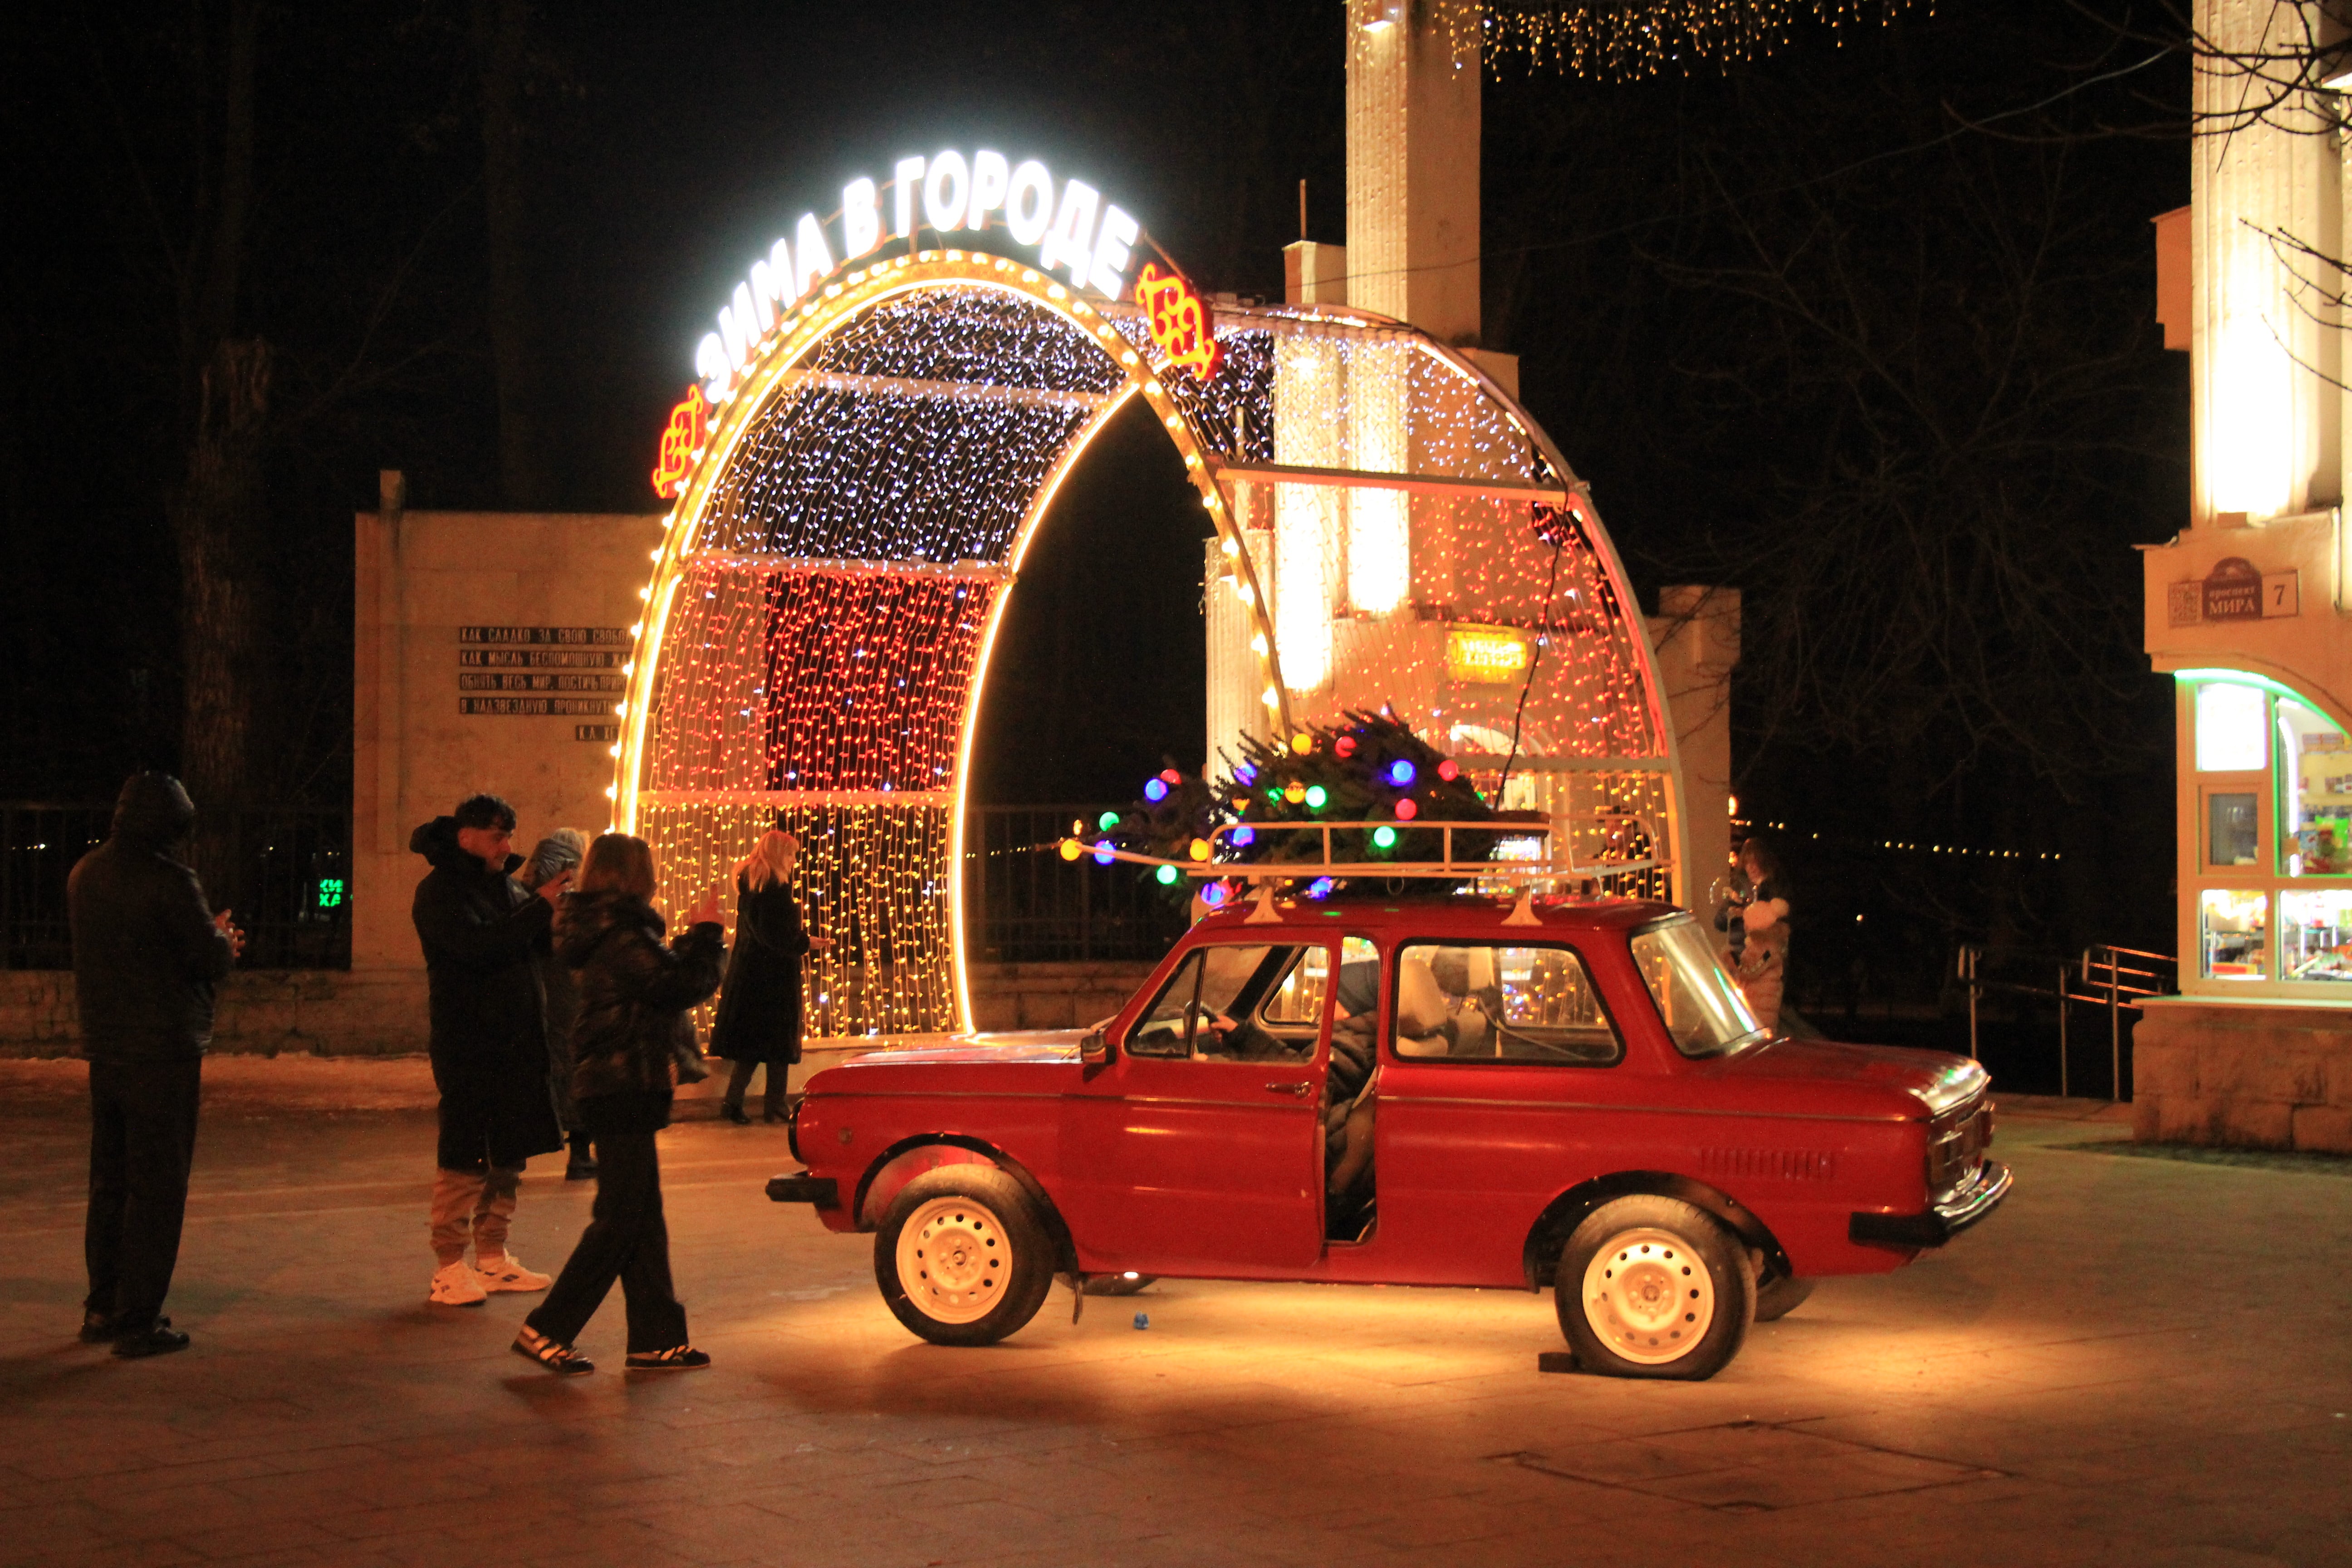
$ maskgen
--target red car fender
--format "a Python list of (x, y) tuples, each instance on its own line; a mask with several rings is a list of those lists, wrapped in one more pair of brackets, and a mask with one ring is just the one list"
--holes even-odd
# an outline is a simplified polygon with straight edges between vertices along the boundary
[(1591, 1179), (1554, 1198), (1528, 1232), (1522, 1261), (1530, 1290), (1550, 1286), (1560, 1251), (1576, 1226), (1592, 1212), (1613, 1198), (1638, 1194), (1670, 1197), (1687, 1202), (1722, 1223), (1749, 1248), (1762, 1256), (1762, 1273), (1785, 1276), (1790, 1272), (1789, 1257), (1772, 1232), (1752, 1210), (1716, 1187), (1688, 1177), (1666, 1172), (1628, 1171)]

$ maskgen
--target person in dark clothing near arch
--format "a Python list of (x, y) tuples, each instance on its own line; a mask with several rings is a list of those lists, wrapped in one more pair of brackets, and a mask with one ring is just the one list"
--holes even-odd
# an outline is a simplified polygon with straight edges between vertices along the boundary
[(730, 960), (711, 1033), (711, 1053), (733, 1063), (722, 1101), (721, 1115), (739, 1125), (750, 1121), (742, 1106), (753, 1070), (766, 1064), (763, 1119), (772, 1124), (784, 1120), (789, 1066), (800, 1059), (803, 1022), (803, 958), (811, 951), (824, 952), (831, 943), (806, 933), (791, 881), (800, 845), (790, 832), (772, 828), (737, 868), (737, 940)]
[(684, 1372), (708, 1367), (710, 1358), (688, 1342), (685, 1310), (674, 1295), (655, 1135), (669, 1122), (679, 1055), (691, 1045), (690, 1010), (717, 989), (726, 952), (716, 887), (704, 893), (684, 918), (688, 931), (665, 945), (666, 921), (650, 905), (657, 885), (651, 850), (643, 839), (608, 832), (590, 844), (577, 893), (567, 901), (557, 954), (578, 976), (581, 999), (574, 1086), (582, 1121), (598, 1150), (597, 1192), (592, 1219), (545, 1300), (528, 1315), (511, 1348), (561, 1375), (593, 1371), (573, 1342), (617, 1280), (625, 1295), (628, 1369)]
[(79, 1023), (89, 1069), (92, 1130), (85, 1250), (89, 1286), (80, 1339), (112, 1342), (116, 1356), (137, 1358), (184, 1349), (191, 1339), (161, 1314), (178, 1258), (198, 1114), (202, 1058), (211, 1038), (216, 988), (244, 945), (228, 910), (211, 911), (194, 871), (173, 853), (194, 822), (195, 809), (178, 780), (163, 773), (134, 774), (121, 788), (108, 840), (76, 863), (68, 880), (68, 901)]
[[(411, 914), (426, 960), (430, 1014), (429, 1056), (441, 1103), (430, 1233), (436, 1263), (427, 1300), (440, 1306), (478, 1306), (489, 1292), (544, 1290), (550, 1277), (527, 1269), (506, 1246), (520, 1174), (527, 1159), (564, 1146), (550, 1089), (540, 955), (547, 951), (554, 905), (572, 877), (563, 870), (526, 892), (510, 875), (523, 861), (511, 852), (514, 810), (498, 795), (478, 795), (415, 831), (409, 846), (433, 867), (416, 888)], [(472, 1268), (464, 1259), (469, 1238), (476, 1253)]]

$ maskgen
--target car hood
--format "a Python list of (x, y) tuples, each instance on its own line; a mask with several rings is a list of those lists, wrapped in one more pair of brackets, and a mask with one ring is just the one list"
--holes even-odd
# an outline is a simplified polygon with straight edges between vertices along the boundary
[(937, 1067), (1011, 1064), (1066, 1064), (1077, 1061), (1083, 1029), (979, 1032), (902, 1037), (877, 1050), (855, 1056), (838, 1065), (843, 1069), (920, 1066)]
[(1982, 1093), (1990, 1078), (1979, 1062), (1944, 1053), (1918, 1049), (1779, 1038), (1730, 1058), (1722, 1064), (1726, 1077), (1756, 1079), (1809, 1080), (1887, 1089), (1907, 1094), (1924, 1107), (1930, 1118), (1939, 1117)]

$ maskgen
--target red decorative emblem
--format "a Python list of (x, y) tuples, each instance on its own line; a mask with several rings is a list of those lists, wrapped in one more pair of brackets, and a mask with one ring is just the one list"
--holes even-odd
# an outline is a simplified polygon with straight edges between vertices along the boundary
[(682, 488), (707, 437), (709, 406), (698, 384), (693, 386), (674, 408), (659, 442), (657, 465), (651, 477), (654, 491), (664, 500), (674, 498)]
[(1203, 384), (1215, 376), (1223, 353), (1213, 332), (1211, 310), (1181, 277), (1161, 273), (1155, 264), (1146, 264), (1134, 283), (1134, 298), (1144, 310), (1152, 341), (1174, 364), (1189, 367)]

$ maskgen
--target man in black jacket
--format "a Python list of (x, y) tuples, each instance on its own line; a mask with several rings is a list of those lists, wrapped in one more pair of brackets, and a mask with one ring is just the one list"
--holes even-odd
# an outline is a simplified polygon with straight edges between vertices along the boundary
[[(509, 874), (523, 863), (510, 849), (515, 813), (499, 796), (478, 794), (415, 832), (409, 846), (433, 867), (416, 888), (412, 912), (427, 966), (430, 1009), (430, 1058), (441, 1103), (431, 1236), (436, 1264), (428, 1300), (443, 1306), (478, 1306), (489, 1292), (546, 1289), (551, 1277), (527, 1269), (506, 1247), (520, 1174), (528, 1156), (559, 1150), (563, 1142), (550, 1094), (543, 997), (536, 960), (548, 951), (554, 903), (571, 879), (567, 870), (527, 892)], [(473, 1268), (464, 1261), (469, 1238), (476, 1253)]]
[(68, 897), (79, 1022), (89, 1068), (93, 1135), (85, 1247), (89, 1289), (80, 1336), (86, 1342), (111, 1339), (118, 1357), (140, 1357), (184, 1349), (190, 1338), (160, 1315), (177, 1260), (197, 1120), (202, 1058), (211, 1037), (216, 988), (244, 943), (227, 911), (211, 912), (194, 872), (172, 853), (194, 822), (194, 807), (179, 782), (166, 773), (139, 773), (123, 784), (107, 841), (77, 862), (68, 878)]

